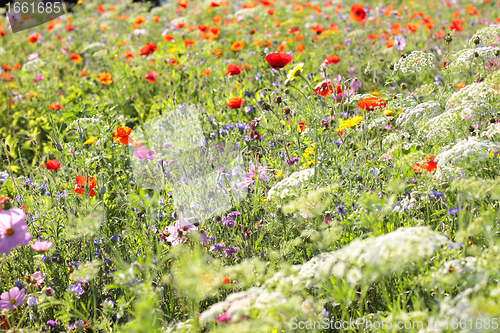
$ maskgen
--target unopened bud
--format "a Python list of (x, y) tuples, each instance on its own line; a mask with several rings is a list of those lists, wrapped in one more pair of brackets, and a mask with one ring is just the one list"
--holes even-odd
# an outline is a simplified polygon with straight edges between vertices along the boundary
[(480, 42), (480, 38), (479, 36), (475, 36), (472, 40), (472, 42), (476, 45), (478, 45)]

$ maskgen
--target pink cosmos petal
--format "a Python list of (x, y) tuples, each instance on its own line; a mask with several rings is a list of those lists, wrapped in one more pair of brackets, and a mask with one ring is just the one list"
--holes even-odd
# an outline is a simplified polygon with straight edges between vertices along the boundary
[[(25, 222), (25, 215), (24, 211), (18, 208), (13, 208), (9, 210), (2, 210), (0, 213), (0, 253), (9, 254), (12, 248), (21, 245), (23, 246), (28, 245), (31, 240), (32, 236), (28, 231), (28, 227)], [(8, 232), (12, 233), (9, 236)]]

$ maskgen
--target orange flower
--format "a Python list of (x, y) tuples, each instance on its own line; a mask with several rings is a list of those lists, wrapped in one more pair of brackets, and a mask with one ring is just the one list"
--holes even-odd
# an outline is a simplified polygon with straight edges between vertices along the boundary
[(203, 25), (199, 25), (198, 28), (201, 32), (204, 32), (208, 30), (208, 25), (202, 24)]
[(186, 47), (193, 45), (197, 44), (195, 43), (197, 42), (191, 39), (187, 40), (185, 40), (184, 43)]
[(76, 64), (80, 63), (82, 60), (81, 56), (80, 55), (76, 53), (72, 53), (70, 56), (70, 59)]
[(242, 50), (244, 46), (244, 42), (242, 41), (234, 41), (230, 49), (233, 51), (237, 51)]
[(305, 47), (303, 43), (299, 43), (296, 48), (296, 51), (299, 52), (304, 53), (304, 51)]
[(350, 17), (353, 21), (358, 22), (362, 22), (366, 17), (366, 13), (363, 8), (363, 5), (356, 3), (351, 6), (351, 12)]
[(457, 86), (457, 91), (459, 91), (467, 86), (466, 85), (466, 84), (462, 82), (460, 83), (458, 83)]
[[(93, 189), (96, 185), (96, 181), (94, 177), (89, 177), (88, 182), (88, 186), (86, 186), (87, 182), (86, 178), (82, 175), (78, 175), (77, 177), (76, 175), (76, 183), (77, 183), (73, 188), (76, 194), (82, 194), (86, 196), (88, 195), (92, 197), (96, 196), (95, 195), (95, 191)], [(87, 187), (88, 189), (90, 191), (87, 191)]]
[(0, 75), (0, 79), (1, 79), (5, 82), (9, 82), (13, 81), (14, 77), (8, 73), (5, 72)]
[(85, 77), (86, 77), (87, 73), (88, 72), (84, 69), (82, 69), (82, 76)]
[(212, 21), (217, 25), (219, 25), (221, 23), (222, 19), (219, 15), (215, 15), (217, 16), (212, 17)]
[(159, 21), (160, 23), (160, 17), (159, 16), (155, 16), (153, 19), (153, 21), (158, 23)]
[(221, 283), (225, 284), (229, 284), (230, 280), (230, 278), (228, 277), (224, 277), (223, 282)]
[(57, 109), (58, 110), (60, 110), (64, 108), (58, 103), (51, 103), (53, 104), (49, 105), (49, 108), (53, 111)]
[(166, 42), (170, 42), (174, 40), (174, 36), (170, 34), (166, 34), (163, 36), (163, 40)]
[(390, 33), (394, 35), (398, 35), (403, 33), (402, 32), (400, 29), (401, 28), (401, 24), (399, 23), (393, 23), (391, 27), (392, 29)]
[(232, 109), (237, 109), (241, 107), (243, 100), (241, 98), (235, 97), (233, 97), (229, 99), (228, 103), (225, 104), (230, 107)]
[(17, 69), (21, 68), (21, 64), (19, 63), (15, 63), (17, 64), (13, 65), (13, 70), (17, 70)]
[(138, 17), (132, 22), (135, 24), (141, 24), (146, 22), (146, 18), (145, 18), (141, 16), (139, 17)]
[(364, 110), (371, 111), (375, 109), (376, 108), (385, 108), (387, 103), (383, 100), (379, 98), (375, 97), (369, 97), (367, 98), (362, 99), (357, 103), (357, 107)]
[(114, 81), (111, 79), (111, 75), (109, 72), (106, 72), (98, 74), (98, 77), (94, 80), (101, 82), (102, 85), (109, 85)]
[(40, 34), (38, 33), (33, 33), (35, 34), (31, 34), (28, 38), (28, 40), (30, 43), (34, 43), (40, 38)]
[(435, 162), (435, 156), (431, 154), (431, 155), (426, 156), (424, 157), (426, 161), (419, 162), (414, 164), (412, 167), (415, 173), (420, 173), (423, 169), (429, 172), (433, 172), (437, 170), (437, 162)]
[(216, 57), (220, 57), (222, 56), (221, 53), (221, 49), (217, 49), (211, 52), (211, 53), (215, 55)]
[(125, 51), (124, 56), (129, 59), (134, 58), (134, 55), (132, 51)]
[(201, 74), (202, 77), (209, 76), (211, 74), (211, 70), (207, 69), (206, 69), (202, 71)]
[(129, 144), (134, 143), (133, 139), (129, 137), (130, 133), (131, 133), (132, 129), (128, 127), (118, 127), (116, 131), (116, 132), (113, 133), (113, 141), (122, 144)]
[(394, 39), (391, 39), (387, 41), (386, 46), (388, 48), (392, 47), (394, 45), (395, 41)]

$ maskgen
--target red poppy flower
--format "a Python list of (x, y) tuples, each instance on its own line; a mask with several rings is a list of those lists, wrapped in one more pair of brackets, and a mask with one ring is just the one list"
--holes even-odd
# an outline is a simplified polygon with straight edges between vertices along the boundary
[(318, 93), (323, 97), (325, 97), (333, 93), (333, 87), (331, 83), (331, 80), (327, 79), (318, 84), (314, 89), (314, 95), (317, 95)]
[(357, 22), (362, 22), (366, 17), (366, 13), (363, 8), (363, 5), (357, 3), (352, 5), (351, 10), (350, 18), (354, 21)]
[(53, 159), (55, 160), (48, 160), (47, 163), (44, 163), (42, 164), (46, 169), (51, 170), (55, 170), (60, 168), (61, 166), (57, 159)]
[(340, 60), (340, 58), (336, 55), (328, 55), (324, 61), (325, 66), (326, 65), (333, 64), (337, 64)]
[(221, 283), (225, 284), (229, 284), (230, 280), (230, 278), (228, 277), (224, 277), (223, 282)]
[(128, 127), (118, 127), (116, 131), (116, 132), (113, 133), (113, 141), (122, 144), (127, 144), (134, 143), (133, 139), (129, 137), (130, 133), (131, 133), (132, 129)]
[(431, 172), (436, 171), (437, 169), (437, 162), (435, 162), (435, 156), (431, 154), (431, 155), (426, 156), (424, 157), (427, 161), (423, 163), (423, 167), (426, 171)]
[(458, 19), (452, 21), (450, 26), (449, 27), (450, 30), (460, 31), (464, 30), (464, 28), (460, 20)]
[(157, 76), (158, 78), (158, 73), (154, 71), (152, 72), (147, 72), (147, 74), (145, 78), (147, 79), (145, 80), (151, 83), (155, 83), (156, 81)]
[(230, 76), (239, 75), (241, 73), (242, 69), (240, 66), (235, 65), (231, 64), (232, 65), (229, 65), (227, 70), (226, 73), (226, 74)]
[(73, 187), (74, 191), (78, 194), (82, 194), (86, 196), (88, 195), (92, 197), (95, 196), (95, 192), (93, 189), (96, 185), (96, 181), (94, 177), (89, 177), (88, 182), (88, 192), (86, 187), (87, 183), (87, 182), (86, 178), (82, 175), (78, 175), (77, 177), (76, 175), (76, 182), (77, 184)]
[(307, 126), (307, 123), (302, 122), (298, 122), (297, 120), (297, 125), (298, 123), (299, 127), (300, 132), (304, 132)]
[(377, 108), (385, 108), (387, 103), (383, 100), (379, 98), (375, 97), (370, 97), (360, 100), (357, 104), (358, 108), (369, 111), (375, 110), (373, 109)]
[(280, 69), (284, 67), (292, 61), (292, 56), (288, 54), (284, 53), (271, 53), (266, 56), (266, 60), (273, 69)]
[(155, 44), (156, 43), (151, 43), (147, 42), (145, 46), (141, 48), (140, 53), (141, 56), (148, 56), (154, 53), (154, 51), (158, 50), (158, 49)]
[(60, 110), (64, 108), (58, 103), (51, 103), (53, 104), (49, 105), (49, 108), (53, 111), (57, 109), (58, 110)]
[(232, 109), (237, 109), (241, 107), (243, 100), (241, 98), (235, 97), (233, 97), (229, 99), (228, 103), (225, 104), (230, 107)]

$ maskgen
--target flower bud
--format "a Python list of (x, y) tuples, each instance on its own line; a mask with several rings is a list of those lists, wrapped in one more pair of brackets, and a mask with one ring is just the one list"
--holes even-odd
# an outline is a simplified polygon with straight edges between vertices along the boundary
[(444, 41), (447, 43), (451, 43), (453, 40), (453, 38), (448, 32), (447, 36), (444, 37)]
[(472, 40), (472, 42), (476, 45), (478, 45), (480, 42), (480, 38), (479, 36), (475, 36)]
[(402, 83), (401, 86), (401, 87), (404, 91), (407, 87), (406, 83)]

